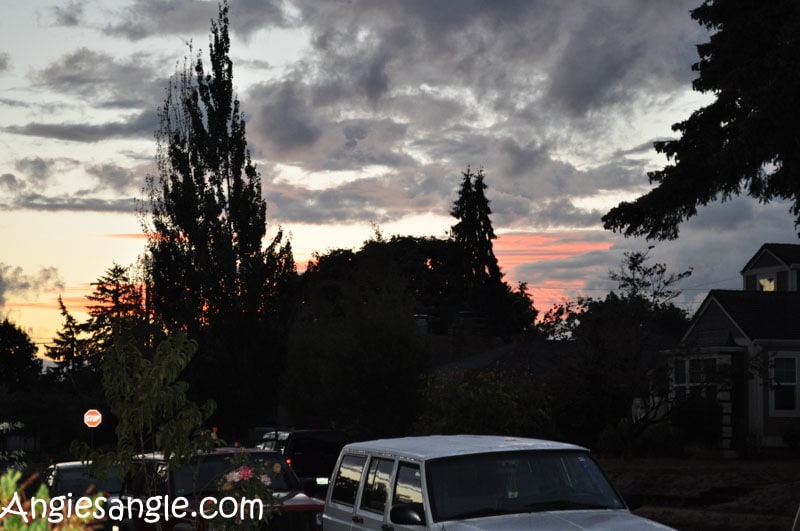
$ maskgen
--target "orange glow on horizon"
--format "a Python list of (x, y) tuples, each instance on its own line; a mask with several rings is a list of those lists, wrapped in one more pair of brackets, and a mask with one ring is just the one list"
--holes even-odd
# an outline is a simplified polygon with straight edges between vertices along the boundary
[(145, 233), (115, 233), (111, 234), (107, 234), (103, 236), (113, 239), (130, 239), (134, 240), (143, 239), (148, 239), (149, 235)]
[(608, 251), (614, 243), (609, 240), (601, 241), (583, 240), (577, 239), (575, 233), (508, 233), (498, 236), (493, 245), (494, 252), (502, 267), (507, 270), (512, 270), (518, 265), (546, 260), (562, 259), (592, 251)]
[[(493, 244), (495, 255), (509, 285), (515, 289), (519, 281), (528, 283), (528, 293), (533, 297), (535, 306), (541, 316), (554, 305), (573, 298), (582, 290), (584, 283), (581, 278), (569, 280), (539, 279), (532, 283), (531, 279), (525, 278), (524, 266), (535, 263), (561, 260), (587, 253), (610, 251), (615, 239), (603, 231), (554, 232), (527, 233), (517, 232), (500, 234)], [(29, 298), (22, 296), (7, 297), (2, 308), (16, 322), (34, 330), (38, 340), (43, 341), (54, 333), (47, 330), (56, 330), (64, 323), (57, 304), (59, 294), (68, 311), (77, 319), (84, 319), (92, 302), (86, 298), (95, 290), (90, 281), (78, 284), (73, 284)], [(314, 253), (296, 252), (294, 257), (298, 275), (306, 270), (308, 263), (314, 261)], [(115, 233), (107, 236), (113, 238), (137, 240), (146, 239), (148, 235), (144, 233)]]
[[(598, 231), (583, 232), (511, 233), (502, 234), (494, 241), (493, 248), (506, 280), (512, 287), (516, 287), (517, 282), (526, 282), (526, 278), (521, 278), (517, 268), (522, 265), (545, 261), (563, 259), (594, 251), (608, 251), (614, 243), (611, 239), (598, 238)], [(535, 285), (528, 284), (528, 293), (533, 297), (540, 319), (547, 310), (567, 299), (572, 298), (571, 294), (579, 292), (583, 286), (583, 281), (579, 279), (568, 281), (561, 280), (539, 282)]]

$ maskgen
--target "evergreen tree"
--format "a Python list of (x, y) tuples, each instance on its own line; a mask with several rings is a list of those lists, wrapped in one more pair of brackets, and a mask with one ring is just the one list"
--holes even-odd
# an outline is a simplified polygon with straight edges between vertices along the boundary
[(487, 187), (483, 180), (485, 176), (481, 167), (476, 174), (468, 167), (463, 173), (463, 178), (458, 197), (454, 203), (451, 213), (458, 221), (451, 229), (451, 236), (453, 240), (462, 246), (466, 256), (466, 272), (468, 277), (478, 284), (489, 282), (499, 282), (502, 276), (493, 250), (493, 241), (496, 237), (490, 220), (491, 211), (485, 192)]
[(65, 321), (53, 340), (53, 344), (46, 348), (46, 355), (58, 363), (61, 370), (68, 372), (82, 367), (89, 358), (90, 340), (86, 337), (84, 328), (74, 316), (68, 310), (60, 295), (58, 301), (60, 312)]
[[(171, 331), (186, 331), (199, 345), (196, 362), (188, 368), (193, 372), (192, 387), (203, 398), (216, 397), (223, 422), (244, 427), (250, 408), (270, 407), (269, 379), (277, 377), (282, 367), (280, 352), (284, 334), (275, 316), (283, 313), (280, 303), (287, 303), (295, 271), (290, 247), (280, 231), (265, 250), (261, 245), (266, 233), (266, 203), (261, 194), (261, 179), (247, 147), (245, 121), (233, 89), (233, 66), (229, 55), (228, 4), (220, 4), (218, 21), (212, 21), (209, 47), (210, 71), (206, 70), (200, 54), (191, 68), (187, 66), (173, 77), (160, 115), (161, 125), (157, 132), (159, 177), (148, 178), (149, 202), (152, 226), (148, 228), (153, 311)], [(215, 389), (226, 390), (218, 397)]]
[(525, 283), (520, 283), (515, 291), (505, 282), (493, 250), (493, 242), (496, 238), (490, 217), (492, 212), (485, 194), (485, 175), (482, 168), (475, 174), (468, 165), (450, 214), (459, 221), (451, 228), (451, 240), (457, 244), (462, 254), (462, 282), (465, 287), (463, 308), (465, 320), (458, 327), (467, 334), (492, 335), (508, 339), (532, 328), (537, 312), (529, 295)]
[(800, 4), (795, 0), (706, 0), (690, 13), (693, 19), (713, 32), (709, 41), (696, 47), (701, 60), (692, 67), (699, 75), (692, 85), (696, 91), (713, 94), (716, 98), (711, 104), (694, 112), (688, 119), (672, 126), (681, 138), (654, 143), (656, 151), (667, 156), (672, 162), (660, 170), (649, 173), (649, 180), (656, 187), (634, 201), (621, 203), (603, 217), (604, 227), (630, 236), (645, 236), (650, 239), (673, 239), (678, 237), (678, 224), (696, 215), (697, 208), (717, 199), (725, 200), (744, 192), (764, 203), (777, 199), (789, 199), (796, 226), (800, 231), (800, 140), (800, 110), (794, 101), (800, 90)]
[(88, 339), (87, 354), (92, 364), (98, 364), (103, 358), (113, 340), (114, 326), (124, 319), (130, 321), (127, 326), (132, 327), (135, 321), (142, 325), (138, 338), (146, 343), (148, 318), (145, 308), (143, 290), (142, 285), (134, 282), (131, 277), (130, 269), (115, 263), (93, 284), (94, 289), (91, 295), (86, 296), (91, 303), (87, 308), (91, 319), (78, 326), (85, 332)]

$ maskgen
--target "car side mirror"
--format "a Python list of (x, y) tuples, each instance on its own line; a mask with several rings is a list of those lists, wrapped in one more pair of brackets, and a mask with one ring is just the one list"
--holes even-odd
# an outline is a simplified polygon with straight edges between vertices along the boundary
[(425, 513), (423, 504), (419, 503), (400, 503), (393, 506), (390, 512), (390, 521), (395, 524), (404, 525), (425, 525)]

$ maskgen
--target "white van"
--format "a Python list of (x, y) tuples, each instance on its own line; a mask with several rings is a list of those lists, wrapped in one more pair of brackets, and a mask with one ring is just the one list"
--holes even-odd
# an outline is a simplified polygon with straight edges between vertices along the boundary
[(371, 531), (424, 530), (507, 530), (511, 529), (576, 530), (626, 530), (671, 529), (658, 523), (633, 515), (584, 447), (544, 440), (496, 436), (453, 435), (395, 438), (348, 444), (341, 451), (326, 497), (323, 518), (323, 531), (367, 530)]

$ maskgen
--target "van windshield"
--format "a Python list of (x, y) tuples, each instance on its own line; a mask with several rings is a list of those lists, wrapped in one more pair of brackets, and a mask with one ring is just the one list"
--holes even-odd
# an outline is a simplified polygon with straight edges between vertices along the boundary
[(449, 457), (431, 461), (427, 465), (427, 480), (433, 520), (440, 521), (473, 518), (487, 516), (545, 511), (593, 509), (621, 509), (625, 507), (599, 468), (587, 453), (581, 451), (537, 450), (477, 454)]

